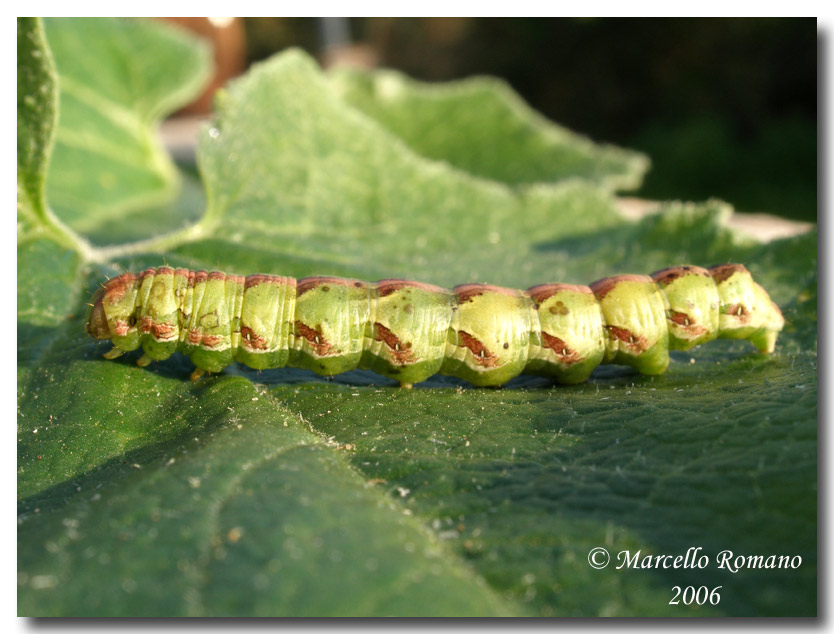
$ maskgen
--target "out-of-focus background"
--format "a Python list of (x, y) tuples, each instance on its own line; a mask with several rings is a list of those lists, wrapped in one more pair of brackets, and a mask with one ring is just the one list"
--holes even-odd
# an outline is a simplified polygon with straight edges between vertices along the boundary
[(186, 114), (210, 113), (211, 92), (252, 63), (290, 46), (302, 47), (327, 66), (338, 63), (398, 69), (420, 80), (441, 81), (486, 74), (504, 78), (529, 104), (549, 118), (591, 138), (646, 152), (653, 165), (637, 195), (642, 198), (700, 200), (716, 196), (730, 202), (740, 211), (765, 212), (803, 221), (817, 220), (817, 28), (815, 19), (728, 18), (714, 19), (520, 18), (175, 18), (177, 22), (214, 41), (218, 73), (210, 90), (186, 110)]

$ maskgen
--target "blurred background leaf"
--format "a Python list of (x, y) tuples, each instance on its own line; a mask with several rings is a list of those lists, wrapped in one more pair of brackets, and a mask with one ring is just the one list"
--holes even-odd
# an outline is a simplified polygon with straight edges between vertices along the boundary
[(416, 82), (399, 73), (388, 71), (365, 72), (338, 69), (333, 74), (333, 81), (340, 96), (353, 106), (371, 116), (406, 142), (411, 149), (426, 157), (445, 161), (470, 173), (513, 185), (552, 181), (575, 177), (615, 189), (637, 189), (649, 165), (647, 156), (621, 149), (595, 145), (589, 140), (546, 120), (532, 110), (505, 84), (495, 79), (481, 78), (438, 84)]
[[(652, 168), (638, 194), (645, 198), (702, 200), (716, 195), (744, 211), (766, 212), (800, 220), (817, 220), (817, 27), (815, 18), (465, 18), (351, 18), (346, 30), (350, 44), (360, 49), (344, 57), (402, 71), (413, 78), (436, 82), (485, 75), (502, 77), (533, 108), (548, 118), (595, 139), (641, 151), (652, 158)], [(249, 61), (261, 59), (286, 46), (300, 46), (312, 54), (320, 53), (323, 40), (338, 47), (346, 42), (325, 37), (321, 21), (309, 18), (273, 18), (245, 21)], [(325, 50), (323, 60), (339, 59)]]

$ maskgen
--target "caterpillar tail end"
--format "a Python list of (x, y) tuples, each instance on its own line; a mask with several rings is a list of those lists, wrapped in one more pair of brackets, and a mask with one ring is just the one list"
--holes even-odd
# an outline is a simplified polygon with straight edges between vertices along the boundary
[(750, 339), (751, 343), (756, 347), (759, 353), (765, 355), (773, 353), (775, 349), (775, 345), (778, 337), (779, 331), (773, 330), (768, 330), (754, 334)]

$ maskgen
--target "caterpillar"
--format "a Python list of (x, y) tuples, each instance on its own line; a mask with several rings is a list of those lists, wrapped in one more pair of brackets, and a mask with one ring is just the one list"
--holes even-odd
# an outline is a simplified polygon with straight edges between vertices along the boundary
[(696, 266), (677, 266), (648, 275), (622, 275), (604, 278), (588, 286), (561, 283), (541, 284), (524, 291), (484, 284), (464, 284), (451, 290), (415, 281), (388, 279), (373, 283), (335, 277), (294, 278), (260, 274), (246, 276), (164, 267), (120, 275), (104, 283), (93, 296), (85, 328), (95, 338), (112, 340), (114, 347), (103, 356), (112, 359), (142, 346), (141, 366), (170, 357), (176, 350), (188, 355), (195, 365), (193, 381), (207, 372), (218, 372), (235, 360), (257, 370), (287, 366), (307, 368), (323, 375), (334, 375), (360, 367), (394, 379), (407, 388), (437, 373), (456, 376), (478, 386), (498, 386), (523, 373), (544, 375), (559, 383), (572, 384), (585, 381), (600, 363), (625, 364), (646, 375), (662, 374), (669, 365), (669, 349), (686, 350), (719, 337), (748, 339), (762, 353), (772, 353), (784, 320), (780, 310), (742, 264), (726, 264), (707, 269)]

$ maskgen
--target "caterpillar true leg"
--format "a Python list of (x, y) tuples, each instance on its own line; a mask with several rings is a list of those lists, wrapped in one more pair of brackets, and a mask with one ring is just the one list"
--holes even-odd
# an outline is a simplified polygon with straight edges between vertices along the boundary
[(667, 368), (670, 349), (685, 350), (719, 337), (748, 339), (763, 353), (770, 353), (785, 322), (779, 309), (743, 265), (729, 264), (708, 269), (682, 265), (647, 275), (621, 275), (602, 279), (588, 286), (560, 283), (538, 285), (525, 291), (482, 284), (466, 284), (450, 290), (413, 281), (391, 279), (373, 283), (333, 277), (292, 278), (258, 274), (247, 277), (166, 267), (122, 275), (109, 281), (94, 294), (86, 326), (87, 332), (98, 339), (111, 339), (115, 347), (104, 356), (111, 359), (141, 347), (140, 367), (167, 358), (178, 350), (189, 356), (196, 366), (192, 381), (237, 361), (258, 370), (294, 365), (328, 376), (359, 368), (369, 369), (397, 381), (406, 389), (436, 373), (453, 375), (479, 386), (499, 386), (522, 373), (545, 375), (560, 383), (582, 383), (599, 363), (626, 364), (645, 374), (659, 374)]
[(102, 355), (105, 359), (112, 360), (117, 358), (123, 355), (126, 352), (117, 347), (114, 347)]

